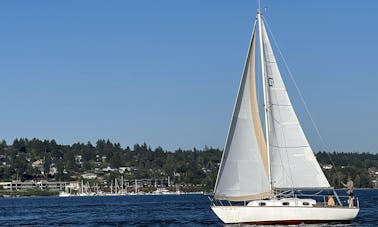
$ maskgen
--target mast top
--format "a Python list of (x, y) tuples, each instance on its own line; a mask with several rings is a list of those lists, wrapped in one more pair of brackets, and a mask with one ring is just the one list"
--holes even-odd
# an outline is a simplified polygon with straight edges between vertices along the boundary
[(260, 0), (258, 0), (258, 5), (257, 14), (260, 14), (261, 12), (260, 7), (261, 3), (260, 5)]
[(261, 0), (258, 0), (258, 11), (260, 11)]
[(261, 0), (258, 0), (258, 3), (257, 14), (262, 15), (261, 6)]

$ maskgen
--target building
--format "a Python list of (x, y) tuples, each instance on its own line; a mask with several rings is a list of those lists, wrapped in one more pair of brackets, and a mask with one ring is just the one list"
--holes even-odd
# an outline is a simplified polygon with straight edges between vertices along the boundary
[(44, 181), (46, 180), (36, 182), (34, 181), (25, 181), (13, 180), (15, 181), (5, 182), (0, 182), (0, 186), (3, 190), (7, 190), (11, 191), (16, 190), (16, 191), (32, 189), (39, 189), (44, 190), (59, 191), (64, 190), (64, 189), (68, 183), (69, 182), (54, 182)]

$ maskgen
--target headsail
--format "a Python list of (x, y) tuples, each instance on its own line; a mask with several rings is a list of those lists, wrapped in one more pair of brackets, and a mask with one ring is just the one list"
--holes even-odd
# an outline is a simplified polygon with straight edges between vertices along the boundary
[(268, 197), (269, 193), (268, 170), (268, 166), (266, 150), (266, 146), (263, 134), (258, 110), (255, 79), (255, 51), (256, 33), (254, 29), (241, 82), (225, 146), (221, 164), (214, 191), (215, 198), (222, 199), (227, 199), (233, 201), (241, 201)]
[(269, 113), (268, 115), (269, 127), (268, 132), (272, 183), (275, 188), (321, 188), (330, 186), (316, 159), (299, 122), (289, 98), (279, 70), (276, 61), (264, 24), (265, 23), (261, 23), (261, 27), (263, 46), (263, 58), (265, 65), (265, 84), (268, 95), (267, 104)]

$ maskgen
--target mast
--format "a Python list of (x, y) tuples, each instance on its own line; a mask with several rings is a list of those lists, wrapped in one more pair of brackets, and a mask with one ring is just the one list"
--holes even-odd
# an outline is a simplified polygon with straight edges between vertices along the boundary
[(271, 197), (272, 195), (272, 187), (273, 189), (272, 182), (271, 174), (270, 155), (269, 136), (268, 127), (269, 129), (268, 120), (269, 109), (267, 104), (268, 96), (267, 98), (266, 85), (265, 71), (264, 52), (263, 48), (262, 31), (262, 23), (260, 7), (260, 0), (259, 2), (259, 7), (257, 11), (257, 16), (259, 32), (260, 55), (261, 66), (261, 70), (263, 86), (264, 109), (265, 128), (267, 156), (268, 166), (268, 171), (269, 191)]

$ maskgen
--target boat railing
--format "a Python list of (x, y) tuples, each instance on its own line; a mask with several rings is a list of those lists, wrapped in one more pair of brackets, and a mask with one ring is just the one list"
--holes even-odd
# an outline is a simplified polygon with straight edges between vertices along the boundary
[[(328, 204), (328, 196), (330, 195), (310, 195), (303, 194), (299, 195), (295, 195), (291, 197), (276, 197), (276, 199), (292, 198), (303, 199), (313, 199), (317, 202), (312, 206), (321, 207), (330, 207)], [(331, 207), (342, 207), (359, 208), (360, 206), (359, 198), (357, 197), (353, 197), (352, 203), (354, 204), (350, 205), (349, 204), (349, 196), (342, 196), (334, 195), (331, 197), (336, 198), (337, 204)], [(211, 205), (216, 206), (226, 206), (245, 205), (250, 201), (243, 201), (233, 202), (229, 200), (224, 195), (224, 199), (220, 198), (219, 197), (215, 199), (213, 196), (209, 196), (210, 202), (211, 200)], [(300, 205), (297, 200), (295, 206), (300, 206)]]
[[(349, 196), (346, 196), (332, 195), (332, 198), (336, 198), (338, 204), (335, 204), (335, 207), (343, 207), (347, 206), (355, 208), (359, 208), (360, 205), (358, 197), (353, 197), (352, 202), (353, 204), (349, 206)], [(298, 198), (311, 198), (316, 200), (316, 206), (328, 206), (328, 199), (329, 195), (310, 195), (302, 194), (300, 195), (296, 195), (293, 197)]]

